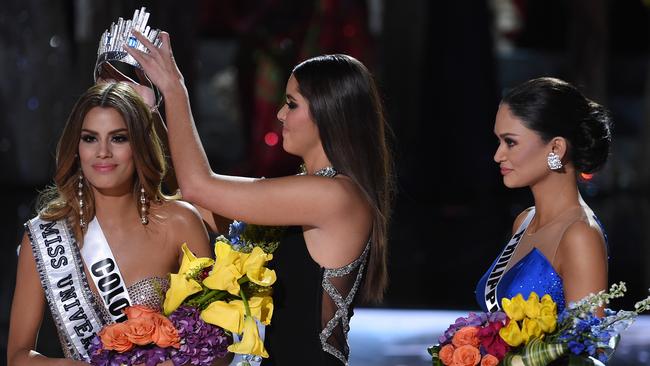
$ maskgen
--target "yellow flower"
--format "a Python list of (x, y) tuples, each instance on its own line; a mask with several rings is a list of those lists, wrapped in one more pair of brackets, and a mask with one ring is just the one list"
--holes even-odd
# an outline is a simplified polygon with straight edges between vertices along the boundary
[(523, 320), (522, 333), (524, 333), (524, 339), (526, 344), (532, 338), (539, 338), (542, 334), (542, 330), (539, 323), (537, 319), (527, 318)]
[(256, 322), (252, 317), (246, 316), (244, 323), (243, 336), (240, 342), (232, 344), (228, 347), (228, 351), (239, 354), (250, 354), (268, 358), (269, 356), (265, 349), (262, 341), (260, 338)]
[(539, 297), (535, 292), (531, 292), (528, 298), (525, 303), (524, 309), (525, 315), (529, 318), (536, 318), (539, 316), (540, 312), (540, 306)]
[(552, 298), (549, 294), (545, 294), (542, 298), (541, 301), (541, 305), (543, 306), (548, 305), (555, 306), (556, 308), (556, 303), (554, 302)]
[(189, 249), (185, 242), (182, 245), (183, 256), (181, 265), (178, 274), (191, 275), (198, 271), (210, 266), (215, 262), (211, 258), (203, 257), (197, 258)]
[(521, 294), (517, 294), (516, 296), (511, 299), (503, 298), (502, 301), (502, 307), (505, 312), (509, 318), (513, 321), (518, 321), (524, 319), (525, 313), (525, 307), (526, 303)]
[(217, 241), (215, 244), (215, 256), (216, 260), (215, 267), (220, 266), (226, 266), (232, 264), (234, 264), (239, 267), (241, 266), (241, 255), (245, 254), (232, 249), (232, 246), (228, 243), (224, 241)]
[(208, 267), (214, 263), (212, 259), (208, 258), (197, 258), (189, 249), (184, 242), (182, 248), (183, 256), (180, 268), (177, 274), (170, 274), (170, 286), (166, 294), (163, 305), (163, 312), (168, 315), (178, 308), (187, 297), (202, 290), (202, 286), (195, 280), (190, 277), (204, 268)]
[(168, 315), (178, 308), (187, 297), (202, 290), (202, 286), (194, 279), (189, 279), (183, 274), (170, 274), (170, 286), (166, 293), (163, 305), (163, 310), (165, 315)]
[(265, 325), (270, 325), (274, 307), (273, 300), (270, 296), (258, 297), (255, 296), (248, 299), (248, 304), (250, 309), (251, 315), (255, 318), (259, 319), (261, 323)]
[(504, 327), (499, 330), (499, 334), (504, 341), (509, 345), (513, 347), (519, 346), (524, 340), (528, 336), (523, 334), (516, 321), (511, 320), (508, 325)]
[(228, 244), (222, 241), (217, 241), (215, 246), (216, 262), (210, 275), (204, 279), (203, 284), (211, 289), (220, 290), (224, 290), (234, 295), (239, 295), (240, 287), (238, 281), (243, 275), (241, 268), (242, 261), (241, 256), (245, 254), (236, 251)]
[(215, 267), (208, 277), (203, 280), (203, 284), (210, 289), (219, 290), (224, 290), (234, 295), (239, 295), (240, 287), (238, 280), (243, 275), (238, 270), (236, 266), (232, 264), (224, 267)]
[(540, 326), (545, 333), (549, 333), (553, 332), (556, 328), (557, 324), (557, 307), (556, 303), (551, 300), (551, 304), (542, 301), (542, 305), (540, 311), (540, 315), (538, 319)]
[(252, 252), (245, 259), (243, 265), (243, 273), (245, 273), (251, 282), (261, 286), (271, 286), (276, 280), (276, 275), (274, 271), (263, 266), (268, 261), (272, 259), (272, 254), (268, 254), (258, 247), (254, 247)]
[(232, 301), (228, 303), (224, 301), (214, 301), (206, 309), (201, 312), (200, 317), (206, 322), (220, 327), (234, 333), (241, 333), (244, 329), (243, 319), (244, 317), (244, 307), (242, 301)]

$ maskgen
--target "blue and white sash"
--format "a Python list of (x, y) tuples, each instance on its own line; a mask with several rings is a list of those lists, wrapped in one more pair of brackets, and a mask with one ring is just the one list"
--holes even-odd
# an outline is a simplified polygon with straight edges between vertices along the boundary
[(25, 224), (30, 237), (31, 245), (42, 286), (61, 340), (66, 355), (75, 359), (89, 361), (87, 350), (92, 339), (103, 325), (102, 318), (94, 306), (95, 302), (87, 281), (81, 256), (72, 231), (64, 220), (52, 222), (42, 220), (38, 216)]
[(506, 269), (522, 237), (535, 214), (535, 208), (533, 207), (529, 212), (524, 220), (521, 224), (516, 232), (505, 247), (495, 263), (487, 279), (485, 287), (484, 298), (488, 311), (492, 312), (500, 310), (501, 306), (497, 297), (497, 291), (498, 285), (506, 271)]
[(81, 249), (81, 254), (88, 268), (94, 283), (103, 301), (104, 306), (108, 311), (113, 321), (118, 322), (126, 320), (126, 315), (121, 311), (132, 303), (127, 290), (123, 277), (98, 221), (96, 217), (88, 224), (87, 232), (84, 237), (84, 243)]

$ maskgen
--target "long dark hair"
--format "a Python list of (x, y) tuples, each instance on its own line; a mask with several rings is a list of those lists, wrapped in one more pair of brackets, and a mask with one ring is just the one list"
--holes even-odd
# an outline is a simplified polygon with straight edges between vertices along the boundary
[(300, 93), (308, 100), (310, 113), (318, 128), (325, 153), (335, 169), (347, 176), (360, 187), (373, 211), (373, 225), (371, 237), (371, 252), (362, 294), (364, 300), (372, 302), (381, 301), (388, 282), (386, 256), (387, 258), (387, 236), (393, 191), (393, 164), (386, 137), (390, 130), (386, 122), (380, 97), (372, 75), (362, 63), (352, 57), (345, 55), (337, 54), (320, 56), (305, 61), (294, 67), (293, 74), (297, 81)]
[(568, 142), (568, 158), (573, 164), (578, 172), (590, 173), (596, 171), (604, 165), (608, 157), (611, 140), (611, 117), (607, 110), (602, 106), (586, 98), (577, 88), (563, 80), (547, 77), (542, 77), (527, 81), (515, 87), (506, 94), (502, 100), (516, 117), (520, 118), (525, 125), (539, 134), (545, 143), (556, 137), (564, 137)]

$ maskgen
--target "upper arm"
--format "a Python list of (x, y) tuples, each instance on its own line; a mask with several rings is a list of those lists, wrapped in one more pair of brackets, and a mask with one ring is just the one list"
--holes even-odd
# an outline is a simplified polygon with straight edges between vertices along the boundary
[(565, 297), (568, 303), (579, 300), (591, 293), (596, 293), (607, 288), (608, 283), (607, 274), (607, 254), (603, 236), (599, 229), (584, 222), (580, 221), (571, 225), (564, 234), (559, 245), (556, 256), (557, 267), (564, 284)]
[(179, 259), (180, 257), (180, 248), (183, 243), (186, 243), (189, 249), (196, 255), (200, 257), (212, 257), (212, 251), (209, 244), (209, 237), (200, 215), (196, 208), (186, 202), (180, 201), (171, 201), (172, 208), (170, 213), (171, 219), (169, 227), (172, 234), (171, 236), (173, 241), (179, 248)]
[(364, 207), (365, 201), (354, 183), (345, 177), (329, 178), (310, 176), (294, 176), (265, 179), (253, 179), (215, 175), (202, 179), (197, 178), (191, 188), (185, 187), (182, 193), (184, 198), (197, 205), (225, 217), (261, 225), (305, 225), (321, 227), (324, 222), (345, 212), (348, 217), (355, 214), (355, 208)]
[(28, 236), (25, 234), (21, 243), (21, 248), (18, 260), (16, 279), (16, 284), (12, 302), (7, 350), (7, 356), (10, 364), (13, 364), (12, 359), (21, 351), (28, 351), (35, 348), (36, 341), (46, 304), (43, 290), (37, 270), (36, 265)]

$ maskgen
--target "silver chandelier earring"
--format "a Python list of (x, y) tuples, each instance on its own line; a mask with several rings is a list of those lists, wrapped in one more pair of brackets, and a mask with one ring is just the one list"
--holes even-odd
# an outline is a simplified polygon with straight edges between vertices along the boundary
[(562, 169), (563, 165), (560, 158), (556, 153), (552, 152), (550, 152), (547, 157), (547, 161), (548, 167), (552, 170), (557, 170)]
[(83, 175), (80, 171), (78, 178), (78, 190), (77, 190), (79, 206), (79, 215), (80, 225), (82, 229), (82, 230), (86, 228), (86, 223), (84, 217), (84, 211), (83, 190)]
[(145, 190), (142, 186), (141, 188), (140, 203), (140, 211), (141, 223), (144, 225), (148, 224), (147, 211), (147, 202), (145, 194)]

